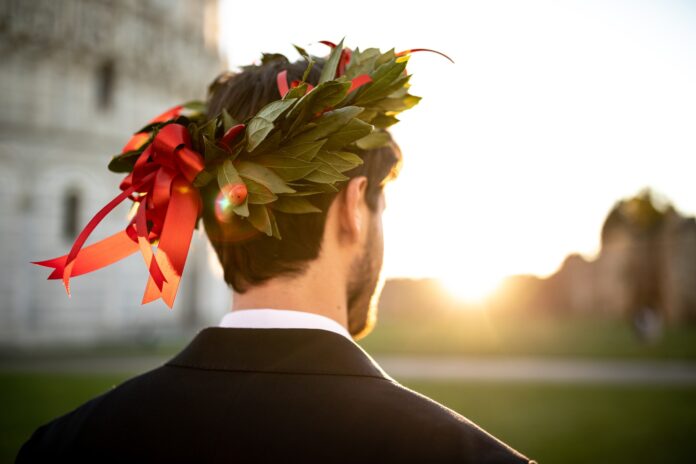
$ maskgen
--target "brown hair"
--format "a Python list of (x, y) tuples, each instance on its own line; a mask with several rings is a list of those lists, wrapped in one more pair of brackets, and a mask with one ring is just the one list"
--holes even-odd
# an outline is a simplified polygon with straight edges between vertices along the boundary
[[(312, 195), (307, 197), (315, 206), (321, 209), (321, 213), (290, 214), (274, 210), (282, 240), (267, 236), (257, 231), (245, 220), (233, 214), (230, 223), (220, 222), (216, 217), (214, 204), (220, 188), (212, 181), (203, 191), (203, 221), (205, 229), (223, 267), (225, 280), (236, 292), (243, 293), (250, 287), (280, 275), (298, 275), (305, 271), (307, 263), (318, 256), (329, 206), (345, 185), (338, 184), (339, 192)], [(286, 69), (289, 82), (301, 78), (307, 65), (306, 61), (290, 62), (281, 55), (265, 55), (262, 64), (243, 67), (239, 73), (226, 72), (217, 77), (210, 86), (208, 100), (208, 116), (213, 117), (226, 109), (235, 120), (244, 121), (255, 114), (265, 105), (281, 98), (276, 83), (276, 75)], [(401, 164), (401, 151), (392, 139), (386, 146), (357, 153), (363, 160), (363, 164), (345, 173), (349, 178), (367, 176), (366, 204), (372, 212), (377, 210), (379, 197), (385, 183), (397, 177)], [(316, 86), (324, 60), (318, 59), (306, 80)]]

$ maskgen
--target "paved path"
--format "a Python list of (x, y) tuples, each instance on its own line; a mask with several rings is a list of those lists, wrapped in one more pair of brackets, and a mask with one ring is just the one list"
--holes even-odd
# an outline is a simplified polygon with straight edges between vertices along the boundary
[[(467, 357), (383, 356), (374, 355), (375, 359), (387, 373), (398, 380), (452, 380), (475, 381), (578, 383), (599, 384), (621, 384), (696, 385), (696, 362), (681, 361), (617, 360), (593, 360), (569, 358), (550, 359), (546, 358), (499, 358)], [(103, 374), (143, 372), (161, 365), (167, 361), (168, 357), (104, 357), (41, 359), (0, 359), (0, 371), (25, 372), (81, 373), (98, 373)]]

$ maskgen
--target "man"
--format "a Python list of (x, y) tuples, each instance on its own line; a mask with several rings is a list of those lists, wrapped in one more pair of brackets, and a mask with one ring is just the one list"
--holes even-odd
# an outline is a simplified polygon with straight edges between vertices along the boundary
[[(218, 189), (213, 185), (203, 192), (205, 229), (219, 257), (227, 283), (233, 288), (233, 307), (217, 327), (203, 329), (186, 348), (163, 366), (132, 379), (37, 430), (20, 452), (17, 462), (65, 461), (116, 462), (404, 462), (527, 463), (527, 459), (456, 412), (395, 382), (354, 340), (366, 336), (374, 327), (383, 251), (382, 215), (385, 205), (383, 186), (396, 176), (402, 155), (394, 142), (384, 147), (365, 151), (363, 164), (353, 169), (342, 189), (312, 198), (322, 213), (277, 215), (282, 240), (256, 233), (241, 221), (221, 221), (214, 207)], [(271, 58), (236, 75), (223, 75), (211, 85), (208, 110), (211, 115), (225, 109), (236, 120), (244, 120), (278, 97), (276, 75), (286, 69), (290, 81), (301, 78), (306, 64)], [(322, 61), (309, 74), (308, 81), (317, 83)]]

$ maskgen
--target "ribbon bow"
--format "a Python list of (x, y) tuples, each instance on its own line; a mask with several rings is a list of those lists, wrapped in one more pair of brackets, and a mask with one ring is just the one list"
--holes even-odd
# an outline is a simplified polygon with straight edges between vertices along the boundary
[[(68, 254), (57, 258), (32, 263), (54, 269), (47, 279), (62, 279), (67, 292), (70, 297), (70, 278), (100, 269), (124, 258), (139, 250), (149, 270), (149, 276), (142, 302), (144, 304), (160, 298), (171, 308), (173, 304), (184, 267), (192, 236), (201, 208), (201, 200), (198, 191), (192, 184), (196, 176), (204, 167), (203, 157), (190, 148), (191, 144), (189, 133), (181, 124), (171, 123), (160, 128), (149, 145), (136, 160), (133, 170), (120, 184), (122, 192), (101, 209), (88, 223), (78, 236)], [(136, 214), (124, 230), (96, 243), (83, 248), (88, 237), (103, 218), (127, 197), (138, 203)], [(143, 134), (136, 134), (124, 148), (124, 152), (139, 147), (143, 142)], [(150, 122), (162, 122), (176, 117), (182, 108), (176, 107)], [(158, 241), (156, 252), (152, 253), (152, 241)]]

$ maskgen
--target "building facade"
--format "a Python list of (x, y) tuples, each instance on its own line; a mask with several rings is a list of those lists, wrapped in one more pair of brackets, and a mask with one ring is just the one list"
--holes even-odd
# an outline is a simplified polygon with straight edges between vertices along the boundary
[[(0, 344), (14, 346), (91, 342), (99, 340), (164, 335), (213, 323), (228, 309), (230, 296), (202, 230), (196, 231), (177, 299), (172, 311), (159, 301), (142, 307), (140, 303), (148, 274), (140, 256), (136, 254), (107, 268), (72, 279), (72, 298), (67, 297), (60, 281), (46, 281), (49, 270), (29, 263), (66, 254), (83, 225), (104, 205), (119, 193), (118, 185), (123, 176), (109, 172), (106, 167), (112, 155), (119, 152), (131, 133), (153, 117), (180, 102), (204, 98), (208, 83), (225, 68), (218, 51), (217, 0), (131, 0), (121, 1), (91, 0), (0, 0), (0, 175)], [(113, 234), (126, 226), (129, 200), (110, 214), (92, 235), (90, 242)]]

